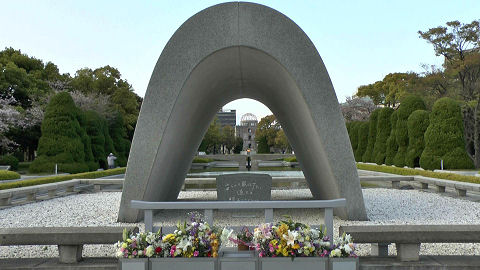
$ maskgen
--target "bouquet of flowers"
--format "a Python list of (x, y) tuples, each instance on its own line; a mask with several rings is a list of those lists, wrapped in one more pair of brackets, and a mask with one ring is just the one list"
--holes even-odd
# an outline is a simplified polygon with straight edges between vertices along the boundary
[(340, 237), (335, 239), (334, 240), (334, 245), (330, 253), (330, 257), (358, 257), (355, 253), (355, 249), (356, 247), (350, 235), (345, 233)]
[(176, 229), (173, 234), (168, 234), (163, 236), (162, 240), (163, 256), (166, 257), (217, 257), (221, 240), (218, 238), (219, 234), (217, 230), (212, 228), (206, 223), (193, 215), (190, 224), (184, 223), (178, 223)]
[(274, 225), (270, 223), (263, 224), (255, 228), (253, 240), (260, 257), (288, 257), (292, 257), (328, 256), (330, 243), (328, 237), (325, 237), (322, 230), (311, 228), (307, 225), (300, 223), (296, 223), (289, 219), (288, 220), (280, 222)]
[(253, 233), (249, 231), (248, 227), (243, 227), (241, 231), (236, 234), (236, 238), (230, 237), (229, 238), (230, 241), (236, 244), (237, 244), (239, 250), (249, 250), (249, 248), (254, 246), (253, 241)]
[(161, 257), (162, 252), (161, 239), (161, 232), (155, 233), (150, 232), (148, 233), (140, 233), (134, 234), (124, 229), (123, 234), (122, 241), (118, 241), (115, 245), (117, 251), (116, 256), (120, 258), (134, 258), (157, 257)]

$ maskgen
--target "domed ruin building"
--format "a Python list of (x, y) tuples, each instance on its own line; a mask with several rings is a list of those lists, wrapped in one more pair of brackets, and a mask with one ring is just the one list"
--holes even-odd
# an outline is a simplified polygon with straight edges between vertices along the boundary
[(253, 152), (257, 152), (257, 145), (255, 139), (255, 133), (258, 123), (257, 117), (254, 115), (250, 113), (245, 113), (241, 118), (240, 125), (236, 125), (236, 136), (241, 137), (243, 140), (243, 149), (241, 150), (245, 151), (249, 149)]

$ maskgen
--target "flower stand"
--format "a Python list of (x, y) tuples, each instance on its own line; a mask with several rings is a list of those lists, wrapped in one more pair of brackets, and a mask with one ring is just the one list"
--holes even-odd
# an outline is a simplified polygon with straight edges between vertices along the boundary
[(219, 270), (258, 270), (258, 257), (254, 250), (238, 251), (235, 249), (224, 249), (220, 252), (219, 261), (218, 259)]
[(329, 258), (329, 269), (332, 270), (358, 270), (359, 268), (359, 258), (357, 257), (350, 257), (346, 258)]
[(217, 258), (204, 257), (190, 258), (181, 258), (178, 257), (174, 258), (149, 258), (149, 270), (167, 270), (171, 269), (180, 270), (218, 270), (217, 264), (218, 260)]
[(288, 270), (303, 269), (328, 270), (328, 258), (322, 257), (295, 257), (293, 261), (288, 257), (277, 257), (273, 258), (269, 257), (259, 258), (259, 269), (264, 270)]
[(119, 261), (119, 269), (124, 270), (148, 270), (148, 258), (138, 258), (132, 259), (124, 258), (120, 258)]

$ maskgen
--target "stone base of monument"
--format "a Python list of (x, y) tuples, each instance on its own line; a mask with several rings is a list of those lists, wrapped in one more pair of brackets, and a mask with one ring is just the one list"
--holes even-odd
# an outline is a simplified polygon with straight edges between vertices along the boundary
[(133, 259), (121, 258), (119, 260), (119, 266), (118, 268), (122, 270), (148, 270), (149, 268), (149, 262), (148, 258), (137, 258)]
[(349, 258), (329, 258), (329, 270), (358, 270), (359, 268), (359, 259), (357, 256), (356, 258), (352, 257), (347, 257)]
[(202, 258), (196, 257), (198, 258), (149, 258), (149, 270), (163, 270), (167, 269), (184, 270), (217, 270), (218, 266), (217, 262), (217, 258), (212, 258), (200, 257)]
[(269, 258), (263, 257), (265, 258), (259, 258), (258, 262), (259, 264), (259, 269), (263, 270), (298, 269), (305, 269), (328, 270), (328, 258), (322, 257), (295, 257), (292, 261), (292, 258), (288, 257), (283, 257), (281, 258), (277, 257), (273, 258), (267, 257)]

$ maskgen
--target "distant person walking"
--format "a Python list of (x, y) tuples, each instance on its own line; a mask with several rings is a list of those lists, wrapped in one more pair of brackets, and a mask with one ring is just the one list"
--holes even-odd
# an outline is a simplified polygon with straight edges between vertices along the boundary
[(110, 153), (107, 158), (108, 168), (111, 169), (115, 168), (115, 161), (117, 158), (112, 154), (114, 153)]

